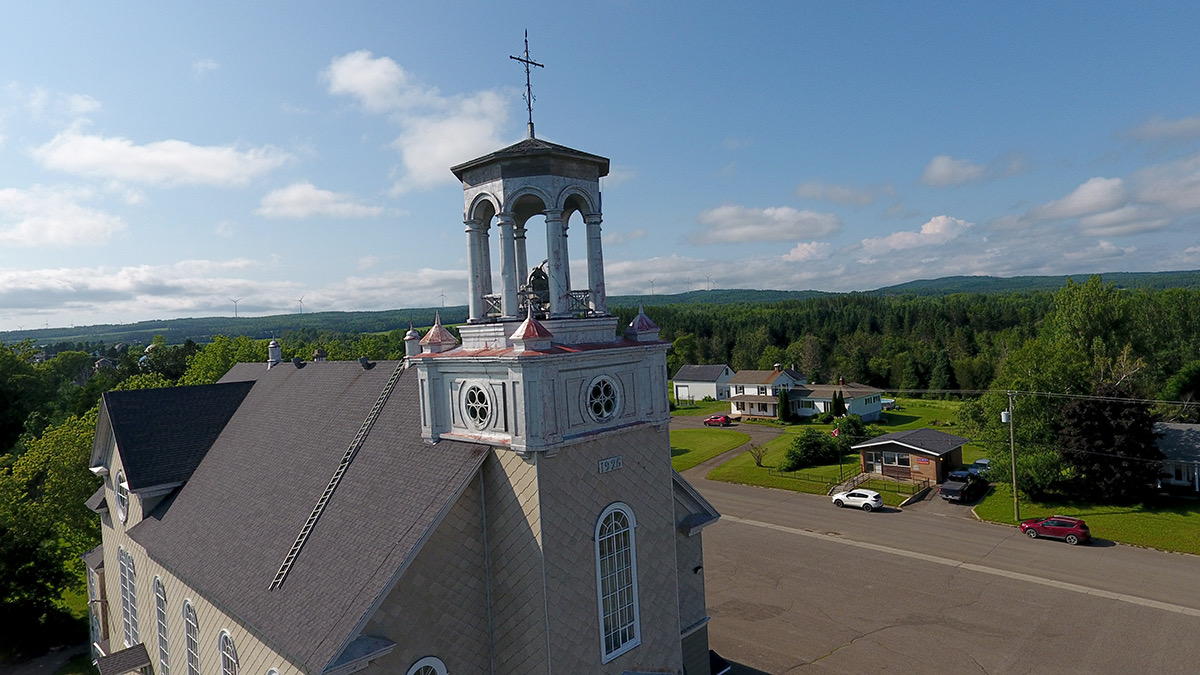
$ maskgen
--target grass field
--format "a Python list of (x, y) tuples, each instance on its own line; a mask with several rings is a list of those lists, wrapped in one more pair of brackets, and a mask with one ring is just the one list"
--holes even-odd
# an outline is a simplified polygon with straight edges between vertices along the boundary
[(747, 434), (727, 429), (706, 428), (696, 429), (671, 430), (670, 435), (672, 466), (677, 471), (684, 471), (722, 453), (740, 446), (748, 442), (750, 438)]
[[(811, 429), (826, 433), (831, 432), (833, 426), (803, 423), (785, 427), (782, 434), (766, 444), (767, 453), (763, 460), (763, 467), (757, 467), (749, 453), (742, 453), (710, 472), (707, 477), (712, 480), (777, 488), (816, 494), (826, 494), (830, 482), (849, 470), (857, 474), (858, 455), (843, 456), (843, 463), (808, 468), (801, 472), (804, 479), (769, 474), (768, 468), (774, 468), (781, 463), (795, 436)], [(885, 412), (883, 418), (877, 425), (887, 432), (933, 427), (953, 434), (958, 402), (914, 399), (897, 399), (902, 410)], [(886, 491), (879, 486), (870, 488), (880, 491), (886, 504), (897, 506), (909, 496)], [(964, 447), (964, 463), (984, 456), (982, 448)]]
[[(1020, 516), (1024, 519), (1054, 515), (1068, 515), (1085, 519), (1094, 537), (1132, 545), (1200, 555), (1200, 504), (1191, 504), (1184, 506), (1148, 508), (1144, 506), (1109, 506), (1085, 504), (1042, 504), (1023, 501), (1020, 505)], [(1007, 484), (997, 483), (986, 497), (975, 508), (975, 512), (981, 519), (1004, 524), (1013, 524), (1013, 505), (1011, 488)]]
[(708, 402), (700, 401), (696, 401), (694, 405), (685, 404), (681, 405), (677, 404), (676, 409), (670, 414), (681, 416), (706, 416), (718, 413), (730, 413), (730, 405), (728, 401), (714, 401)]

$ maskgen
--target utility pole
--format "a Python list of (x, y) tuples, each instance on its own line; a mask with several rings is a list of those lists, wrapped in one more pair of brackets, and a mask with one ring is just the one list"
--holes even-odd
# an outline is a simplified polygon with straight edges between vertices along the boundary
[(1017, 480), (1015, 448), (1014, 411), (1015, 397), (1016, 391), (1009, 390), (1007, 393), (1009, 403), (1008, 408), (1002, 415), (1002, 422), (1007, 421), (1010, 429), (1010, 463), (1014, 512), (1014, 522), (1020, 522), (1019, 498), (1017, 488)]

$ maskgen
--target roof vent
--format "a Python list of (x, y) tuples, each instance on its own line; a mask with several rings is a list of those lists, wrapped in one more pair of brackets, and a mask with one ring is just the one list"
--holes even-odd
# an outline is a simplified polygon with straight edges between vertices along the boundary
[(299, 356), (295, 356), (292, 360), (293, 365), (298, 369), (302, 368), (307, 364)]
[(361, 366), (364, 370), (369, 370), (373, 369), (376, 365), (376, 363), (370, 361), (367, 356), (363, 356), (358, 359)]

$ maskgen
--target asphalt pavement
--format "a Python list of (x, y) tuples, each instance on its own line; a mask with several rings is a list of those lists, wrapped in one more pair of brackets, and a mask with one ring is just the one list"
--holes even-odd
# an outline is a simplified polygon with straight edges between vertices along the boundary
[(914, 506), (874, 513), (836, 509), (825, 496), (706, 481), (704, 474), (743, 450), (743, 446), (684, 473), (724, 516), (704, 531), (710, 645), (727, 659), (767, 673), (857, 673), (881, 671), (998, 673), (1085, 672), (1093, 673), (1196, 672), (1200, 667), (1200, 557), (1136, 548), (1098, 539), (1092, 546), (1073, 547), (1057, 541), (1027, 539), (1014, 527), (976, 521), (968, 506), (946, 503), (935, 495)]

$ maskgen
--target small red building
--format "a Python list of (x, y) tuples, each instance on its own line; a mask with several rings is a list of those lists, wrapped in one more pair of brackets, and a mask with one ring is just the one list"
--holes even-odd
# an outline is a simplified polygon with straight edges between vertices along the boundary
[(860, 463), (863, 473), (873, 473), (904, 480), (921, 480), (928, 479), (936, 483), (942, 483), (949, 472), (962, 464), (961, 448), (969, 439), (928, 428), (888, 433), (852, 447), (860, 453)]

